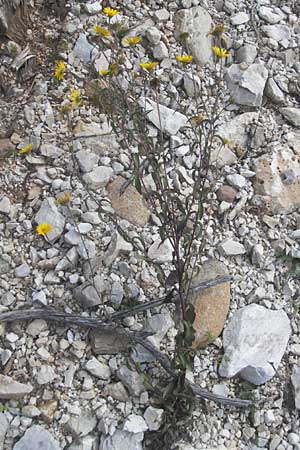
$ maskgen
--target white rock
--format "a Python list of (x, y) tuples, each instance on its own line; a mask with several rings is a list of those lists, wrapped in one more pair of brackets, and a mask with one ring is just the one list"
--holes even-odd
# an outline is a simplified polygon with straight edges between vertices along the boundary
[(6, 433), (8, 429), (9, 425), (9, 423), (4, 413), (0, 413), (0, 450), (3, 450), (4, 442)]
[(170, 241), (167, 239), (163, 242), (162, 243), (160, 239), (157, 239), (150, 247), (148, 250), (148, 257), (154, 261), (163, 263), (164, 262), (171, 262), (172, 260), (173, 248)]
[(5, 214), (10, 215), (11, 211), (11, 203), (8, 197), (6, 196), (5, 196), (0, 199), (0, 215), (1, 213)]
[(144, 417), (147, 424), (149, 430), (152, 431), (157, 431), (160, 427), (162, 423), (163, 419), (164, 411), (165, 410), (156, 408), (149, 406), (146, 410), (144, 414)]
[(286, 108), (282, 108), (279, 110), (281, 114), (285, 117), (288, 122), (297, 127), (300, 127), (300, 108), (290, 107), (284, 107)]
[(135, 414), (130, 414), (127, 418), (124, 424), (124, 430), (133, 433), (140, 433), (145, 431), (149, 429), (143, 417)]
[(52, 366), (44, 365), (39, 369), (38, 370), (36, 376), (36, 380), (39, 385), (43, 385), (45, 384), (52, 383), (54, 380), (56, 376), (54, 368)]
[(261, 105), (265, 86), (268, 76), (268, 71), (263, 64), (253, 64), (242, 69), (240, 64), (232, 64), (227, 71), (225, 77), (231, 94), (233, 99), (238, 105), (253, 106), (257, 107)]
[(54, 159), (59, 157), (63, 154), (63, 150), (55, 145), (54, 144), (46, 143), (41, 145), (40, 150), (41, 154), (46, 157)]
[(94, 242), (94, 241), (84, 238), (84, 240), (81, 240), (77, 248), (78, 253), (83, 259), (87, 260), (95, 257), (96, 253), (96, 246)]
[(93, 2), (89, 2), (84, 5), (85, 9), (87, 13), (92, 15), (100, 13), (102, 10), (102, 8), (101, 1), (97, 1)]
[(179, 112), (173, 110), (167, 107), (162, 105), (158, 105), (153, 101), (147, 98), (148, 99), (141, 99), (139, 102), (140, 106), (147, 112), (146, 116), (149, 121), (156, 127), (160, 130), (160, 125), (163, 133), (170, 135), (174, 135), (183, 127), (187, 125), (188, 121), (187, 117)]
[(85, 173), (90, 172), (94, 169), (97, 164), (99, 160), (99, 156), (93, 153), (85, 151), (86, 150), (81, 150), (77, 152), (76, 152), (75, 156), (81, 170), (81, 171)]
[(258, 15), (264, 20), (270, 24), (275, 24), (279, 22), (285, 18), (285, 16), (282, 12), (277, 9), (276, 13), (273, 9), (273, 8), (265, 6), (261, 6), (258, 11)]
[(57, 207), (53, 198), (49, 197), (44, 200), (38, 212), (35, 217), (35, 222), (38, 224), (44, 223), (48, 223), (52, 226), (52, 230), (47, 234), (48, 241), (54, 241), (60, 237), (64, 229), (65, 223), (65, 219), (63, 215), (58, 211)]
[(291, 36), (291, 31), (288, 25), (278, 24), (276, 25), (266, 25), (261, 27), (262, 31), (270, 38), (274, 40), (276, 42), (278, 42), (287, 46)]
[(226, 179), (230, 185), (238, 189), (242, 189), (246, 184), (246, 179), (242, 176), (238, 174), (227, 175)]
[(230, 321), (223, 334), (224, 356), (219, 369), (219, 375), (228, 378), (238, 375), (249, 382), (258, 385), (265, 383), (274, 376), (279, 365), (287, 345), (291, 332), (291, 328), (289, 319), (284, 311), (272, 311), (255, 304), (251, 304), (235, 312)]
[(3, 375), (0, 374), (0, 399), (9, 399), (7, 400), (21, 398), (28, 394), (32, 393), (33, 387), (29, 384), (24, 384), (16, 381), (11, 378), (11, 377)]
[(87, 38), (87, 34), (81, 33), (78, 38), (75, 45), (73, 50), (69, 56), (69, 61), (71, 64), (75, 61), (74, 60), (78, 59), (84, 63), (87, 63), (93, 60), (97, 57), (98, 51), (94, 45), (90, 44), (90, 43)]
[(98, 189), (106, 186), (110, 180), (113, 174), (113, 169), (109, 167), (105, 166), (99, 166), (95, 168), (90, 172), (86, 173), (83, 177), (83, 179), (88, 185), (91, 189), (96, 190)]
[(299, 409), (300, 411), (300, 366), (295, 364), (294, 366), (293, 364), (291, 379), (292, 384), (294, 393), (295, 405), (296, 409)]
[(235, 62), (239, 63), (243, 63), (244, 62), (248, 64), (252, 64), (255, 60), (257, 55), (257, 49), (256, 45), (251, 45), (250, 43), (249, 45), (245, 45), (239, 48), (236, 54)]
[(111, 373), (110, 369), (107, 365), (100, 362), (99, 362), (97, 358), (93, 357), (85, 364), (85, 366), (86, 370), (96, 377), (101, 379), (104, 380), (108, 380), (110, 377)]
[(220, 249), (221, 253), (227, 256), (234, 256), (238, 255), (245, 254), (246, 251), (244, 246), (240, 243), (229, 239), (224, 241), (219, 245), (219, 251)]
[(16, 266), (15, 273), (14, 271), (16, 277), (20, 278), (24, 278), (29, 276), (31, 270), (30, 266), (26, 263), (24, 263), (17, 267)]
[(143, 450), (143, 446), (142, 443), (144, 435), (143, 433), (130, 433), (126, 431), (120, 430), (116, 430), (112, 436), (102, 436), (100, 442), (99, 450), (119, 450), (123, 449), (130, 450)]
[(246, 23), (250, 20), (250, 18), (248, 14), (244, 12), (240, 12), (234, 15), (230, 18), (230, 21), (232, 25), (237, 26)]
[(265, 90), (265, 94), (272, 102), (277, 103), (284, 103), (285, 101), (285, 96), (274, 79), (273, 78), (269, 78), (266, 84)]
[(157, 45), (154, 46), (152, 51), (154, 60), (156, 60), (160, 61), (169, 56), (169, 52), (167, 46), (163, 43), (165, 42), (160, 41)]
[(149, 27), (146, 31), (146, 37), (151, 44), (156, 45), (160, 42), (162, 34), (160, 30), (159, 30), (155, 27)]
[(41, 449), (50, 450), (60, 450), (60, 447), (58, 443), (47, 430), (42, 427), (38, 425), (34, 425), (26, 431), (22, 438), (14, 445), (13, 450), (43, 450)]

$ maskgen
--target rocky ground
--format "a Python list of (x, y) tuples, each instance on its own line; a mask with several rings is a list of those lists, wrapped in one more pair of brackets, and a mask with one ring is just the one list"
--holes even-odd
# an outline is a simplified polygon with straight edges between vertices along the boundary
[[(119, 14), (142, 40), (135, 54), (124, 44), (130, 70), (139, 70), (139, 61), (156, 60), (160, 63), (156, 70), (169, 88), (158, 98), (162, 105), (164, 136), (180, 167), (180, 182), (184, 190), (191, 180), (195, 159), (182, 131), (188, 117), (176, 112), (169, 93), (185, 108), (186, 114), (193, 111), (195, 88), (189, 73), (174, 57), (181, 52), (180, 36), (187, 32), (195, 70), (204, 83), (207, 97), (214, 82), (213, 36), (209, 33), (216, 23), (228, 26), (221, 45), (232, 55), (226, 59), (225, 75), (226, 85), (221, 87), (224, 103), (231, 95), (234, 100), (223, 113), (219, 134), (229, 141), (211, 161), (218, 167), (220, 175), (209, 197), (209, 212), (207, 216), (207, 241), (200, 281), (229, 273), (232, 281), (212, 287), (194, 297), (196, 332), (194, 370), (188, 377), (207, 391), (229, 398), (249, 398), (255, 403), (250, 409), (229, 408), (212, 402), (198, 402), (187, 425), (176, 425), (175, 442), (165, 443), (161, 448), (187, 450), (257, 449), (284, 450), (300, 449), (300, 301), (299, 297), (300, 221), (300, 69), (299, 56), (300, 34), (300, 10), (297, 1), (254, 0), (234, 2), (223, 0), (84, 1), (72, 0), (63, 7), (37, 2), (23, 43), (3, 40), (0, 51), (0, 313), (28, 308), (52, 307), (57, 311), (91, 317), (101, 317), (163, 295), (165, 291), (153, 267), (143, 259), (133, 243), (135, 236), (141, 236), (147, 247), (147, 256), (169, 270), (172, 253), (168, 242), (160, 243), (157, 218), (146, 206), (132, 185), (120, 199), (118, 189), (123, 179), (130, 176), (129, 150), (119, 145), (104, 115), (87, 100), (89, 81), (108, 66), (107, 57), (93, 41), (93, 26), (108, 24), (101, 10), (108, 6), (121, 10)], [(151, 355), (138, 344), (128, 355), (126, 338), (121, 334), (98, 334), (74, 325), (50, 322), (46, 319), (0, 323), (0, 450), (60, 450), (143, 450), (150, 432), (153, 439), (164, 422), (165, 411), (148, 386), (165, 376)], [(124, 318), (121, 325), (129, 332), (152, 332), (151, 342), (166, 353), (173, 353), (175, 332), (173, 309), (164, 305), (141, 314)], [(70, 112), (71, 127), (63, 113), (72, 89), (80, 89), (83, 101)], [(54, 65), (57, 60), (65, 61), (66, 71), (62, 80), (54, 79)], [(53, 227), (46, 239), (35, 231), (36, 225), (49, 222)], [(156, 135), (159, 123), (154, 109), (148, 129)], [(71, 193), (70, 206), (56, 200), (67, 192)], [(118, 232), (113, 214), (121, 218)], [(132, 242), (125, 241), (121, 231), (132, 238)], [(19, 152), (31, 143), (30, 152)]]

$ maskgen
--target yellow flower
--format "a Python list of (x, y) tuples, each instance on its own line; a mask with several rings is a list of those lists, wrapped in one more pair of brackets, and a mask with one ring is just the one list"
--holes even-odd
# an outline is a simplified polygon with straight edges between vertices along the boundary
[(80, 106), (82, 104), (81, 93), (79, 89), (75, 89), (71, 90), (70, 96), (69, 96), (71, 100), (73, 106)]
[(108, 37), (112, 34), (111, 33), (109, 30), (98, 25), (97, 25), (93, 27), (93, 29), (97, 35), (105, 37)]
[(108, 69), (103, 69), (99, 71), (99, 74), (103, 76), (105, 76), (109, 74), (110, 72), (110, 70)]
[(139, 66), (149, 71), (153, 70), (159, 63), (154, 61), (152, 62), (142, 63), (138, 64), (141, 65)]
[(220, 58), (227, 57), (231, 56), (230, 53), (227, 52), (227, 50), (220, 47), (214, 46), (213, 49), (214, 54), (218, 57)]
[(177, 55), (176, 58), (179, 62), (186, 63), (188, 63), (192, 61), (193, 60), (193, 56), (191, 55)]
[(40, 223), (36, 228), (36, 232), (40, 235), (45, 235), (52, 231), (53, 228), (51, 224), (47, 223)]
[(65, 192), (58, 197), (55, 202), (58, 205), (65, 205), (69, 203), (70, 203), (71, 199), (71, 193), (69, 192)]
[(120, 12), (119, 10), (113, 9), (109, 7), (105, 7), (102, 12), (110, 17), (112, 17), (119, 14)]
[(225, 137), (224, 139), (223, 137), (223, 144), (226, 145), (231, 141), (229, 139)]
[(206, 119), (204, 118), (206, 118), (204, 114), (199, 114), (191, 118), (191, 123), (193, 126), (197, 126), (202, 122), (204, 122), (202, 121)]
[(30, 143), (19, 150), (19, 154), (27, 153), (28, 152), (32, 150), (33, 146), (33, 145), (34, 144)]
[(60, 81), (64, 79), (65, 74), (66, 70), (66, 65), (64, 61), (56, 61), (54, 74), (56, 79)]
[(223, 24), (218, 24), (220, 25), (216, 25), (212, 30), (207, 33), (207, 37), (209, 35), (221, 36), (227, 29), (227, 27)]
[(139, 36), (130, 36), (132, 37), (128, 37), (124, 39), (124, 42), (127, 44), (132, 46), (137, 44), (140, 43), (142, 38)]

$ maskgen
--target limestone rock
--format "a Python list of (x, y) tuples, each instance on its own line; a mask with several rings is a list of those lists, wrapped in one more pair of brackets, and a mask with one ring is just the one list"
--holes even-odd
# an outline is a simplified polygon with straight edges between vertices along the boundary
[(128, 394), (126, 390), (121, 382), (116, 382), (118, 383), (109, 384), (105, 386), (103, 391), (103, 395), (112, 397), (115, 400), (123, 402), (126, 402), (129, 398)]
[(295, 364), (293, 367), (292, 371), (291, 380), (293, 388), (294, 394), (295, 403), (295, 407), (298, 409), (300, 409), (300, 366), (299, 366)]
[(219, 249), (221, 253), (227, 256), (234, 256), (244, 254), (246, 251), (243, 245), (240, 243), (236, 241), (230, 239), (226, 239), (228, 240), (224, 240), (219, 246)]
[(164, 262), (171, 262), (172, 260), (173, 248), (170, 241), (167, 239), (163, 242), (162, 243), (160, 239), (158, 239), (149, 247), (148, 252), (148, 257), (154, 261), (163, 263)]
[(225, 78), (227, 82), (229, 90), (234, 101), (239, 105), (257, 107), (261, 106), (265, 86), (268, 76), (268, 71), (263, 64), (252, 64), (243, 68), (238, 64), (232, 64), (227, 71)]
[(103, 261), (106, 266), (110, 266), (114, 261), (120, 254), (126, 254), (130, 253), (133, 249), (133, 248), (132, 244), (126, 241), (125, 240), (118, 232), (115, 232), (112, 236), (111, 241), (107, 250), (104, 256), (104, 260)]
[(6, 433), (8, 429), (9, 425), (9, 423), (4, 413), (0, 413), (0, 450), (3, 450), (4, 442)]
[(71, 416), (69, 420), (66, 425), (67, 429), (72, 433), (73, 433), (78, 436), (84, 436), (90, 433), (95, 428), (97, 424), (97, 420), (95, 415), (92, 412), (85, 410), (79, 415), (77, 416)]
[(148, 99), (141, 99), (139, 103), (142, 108), (147, 112), (146, 115), (147, 118), (156, 128), (161, 129), (162, 132), (171, 135), (175, 135), (180, 129), (188, 124), (188, 118), (184, 115), (177, 111), (171, 109), (161, 104), (157, 105), (157, 103), (147, 98)]
[(134, 224), (134, 225), (142, 227), (146, 225), (148, 221), (150, 216), (150, 212), (144, 203), (143, 198), (135, 188), (133, 185), (129, 185), (121, 195), (120, 190), (122, 186), (126, 180), (121, 177), (117, 177), (114, 181), (107, 186), (108, 196), (111, 202), (112, 206), (118, 215), (122, 218)]
[(219, 128), (218, 133), (223, 139), (225, 138), (229, 140), (228, 146), (231, 148), (239, 147), (244, 148), (246, 147), (249, 139), (248, 129), (252, 124), (253, 128), (259, 117), (258, 113), (254, 112), (248, 112), (246, 113), (240, 114), (228, 121), (223, 125)]
[(124, 430), (133, 433), (140, 433), (148, 430), (148, 427), (143, 417), (136, 414), (130, 414), (126, 419), (126, 420), (124, 424)]
[(83, 175), (83, 179), (85, 183), (86, 182), (90, 189), (95, 190), (106, 186), (110, 180), (113, 174), (113, 170), (111, 167), (103, 166), (97, 166), (97, 167), (92, 170), (92, 171), (87, 173)]
[(79, 166), (82, 172), (86, 173), (92, 171), (97, 164), (99, 160), (99, 156), (93, 153), (85, 151), (86, 150), (81, 150), (77, 152), (76, 152), (75, 156)]
[(300, 108), (290, 107), (286, 107), (280, 109), (281, 114), (284, 116), (287, 121), (296, 127), (300, 127)]
[[(273, 78), (269, 78), (266, 84), (265, 90), (265, 94), (272, 102), (277, 104), (281, 104), (285, 102), (285, 95), (276, 82)], [(289, 109), (291, 108), (286, 108)]]
[(81, 33), (78, 38), (76, 42), (73, 50), (70, 54), (69, 58), (69, 62), (72, 64), (76, 59), (81, 61), (84, 63), (88, 63), (93, 60), (97, 57), (98, 52), (95, 46), (91, 44), (90, 43), (87, 38), (86, 34), (82, 33)]
[(279, 22), (285, 18), (285, 15), (277, 8), (276, 12), (272, 7), (262, 6), (258, 9), (258, 13), (259, 17), (266, 21), (267, 23), (271, 24), (275, 24)]
[(241, 47), (237, 50), (236, 55), (235, 62), (240, 63), (245, 63), (250, 64), (254, 63), (255, 60), (257, 55), (257, 47), (254, 45), (249, 44)]
[(146, 410), (144, 414), (144, 417), (146, 421), (148, 427), (150, 431), (157, 431), (160, 427), (162, 423), (163, 419), (164, 411), (165, 410), (156, 408), (149, 406)]
[(120, 430), (116, 430), (112, 436), (102, 436), (100, 443), (99, 450), (118, 450), (122, 449), (131, 450), (143, 450), (143, 446), (142, 443), (144, 435), (143, 433), (130, 433), (126, 431)]
[(129, 337), (120, 329), (116, 329), (114, 330), (109, 330), (93, 331), (90, 333), (90, 337), (92, 349), (94, 354), (116, 354), (127, 351), (131, 341)]
[(0, 399), (18, 399), (23, 397), (31, 392), (33, 388), (30, 384), (24, 384), (16, 381), (11, 378), (11, 377), (3, 375), (0, 375)]
[(275, 25), (266, 25), (261, 27), (262, 31), (270, 38), (277, 42), (281, 43), (282, 45), (287, 46), (291, 36), (291, 30), (288, 25), (281, 24), (277, 24)]
[(300, 205), (300, 184), (299, 180), (300, 172), (300, 163), (299, 156), (295, 156), (294, 152), (287, 146), (284, 146), (280, 149), (275, 149), (271, 155), (267, 154), (260, 157), (254, 160), (254, 167), (256, 174), (254, 182), (254, 189), (256, 194), (262, 197), (269, 213), (278, 214), (288, 214), (296, 210)]
[(290, 322), (285, 312), (281, 310), (277, 311), (269, 310), (262, 306), (255, 304), (251, 304), (235, 312), (223, 334), (224, 356), (219, 369), (219, 374), (223, 377), (229, 378), (238, 375), (247, 381), (256, 385), (259, 385), (267, 382), (274, 376), (279, 365), (287, 345), (290, 336), (291, 330)]
[(55, 203), (54, 199), (49, 197), (43, 201), (39, 210), (35, 217), (35, 222), (38, 224), (44, 223), (48, 223), (52, 225), (52, 229), (47, 235), (48, 241), (54, 241), (60, 237), (64, 229), (65, 223), (65, 219), (63, 215), (59, 211)]
[(56, 146), (56, 145), (48, 143), (44, 143), (46, 144), (42, 144), (40, 148), (40, 153), (44, 156), (53, 159), (60, 157), (63, 153), (63, 149)]
[[(203, 348), (219, 336), (222, 331), (228, 313), (230, 302), (230, 283), (226, 282), (204, 290), (199, 293), (192, 293), (190, 300), (194, 307), (195, 315), (195, 320), (193, 325), (195, 332), (195, 337), (193, 347), (196, 349)], [(226, 275), (228, 274), (226, 267), (220, 261), (212, 260), (204, 263), (196, 277), (193, 281), (193, 285), (196, 285), (200, 282), (211, 280), (219, 276)]]
[(196, 6), (188, 9), (182, 9), (177, 12), (174, 17), (174, 22), (175, 28), (174, 33), (177, 40), (181, 41), (183, 35), (187, 36), (186, 40), (186, 44), (195, 58), (196, 63), (203, 65), (213, 62), (213, 50), (212, 52), (213, 41), (212, 36), (208, 34), (213, 29), (213, 22), (211, 17), (207, 10), (200, 6)]
[(34, 425), (28, 429), (20, 440), (14, 445), (13, 450), (43, 450), (41, 449), (50, 450), (60, 450), (60, 447), (58, 443), (52, 436), (49, 432), (42, 427), (38, 425)]
[(110, 369), (107, 365), (100, 362), (97, 358), (93, 357), (85, 364), (85, 366), (86, 370), (96, 377), (101, 379), (104, 380), (108, 380), (110, 377), (111, 373)]
[(117, 376), (119, 380), (123, 383), (128, 390), (131, 395), (136, 397), (140, 396), (142, 392), (146, 391), (145, 387), (144, 386), (142, 377), (136, 372), (131, 370), (124, 366), (122, 366), (117, 372)]

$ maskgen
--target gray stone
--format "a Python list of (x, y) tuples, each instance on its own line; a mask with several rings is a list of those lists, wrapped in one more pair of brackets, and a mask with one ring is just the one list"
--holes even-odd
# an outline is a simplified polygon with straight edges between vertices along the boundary
[(224, 241), (219, 245), (219, 251), (220, 249), (221, 253), (227, 256), (232, 256), (241, 255), (246, 253), (245, 247), (240, 243), (236, 241), (229, 239), (228, 239)]
[(87, 371), (96, 377), (101, 379), (104, 380), (108, 380), (110, 377), (111, 373), (110, 369), (107, 365), (100, 362), (97, 358), (93, 357), (88, 361), (86, 362), (85, 367)]
[(160, 42), (162, 34), (160, 30), (159, 30), (155, 27), (149, 27), (146, 31), (145, 36), (146, 34), (146, 37), (151, 44), (156, 45)]
[(237, 50), (236, 55), (235, 61), (238, 63), (245, 63), (250, 64), (254, 63), (255, 60), (257, 55), (257, 49), (256, 45), (254, 45), (248, 44), (241, 47)]
[(93, 60), (97, 57), (98, 52), (94, 45), (90, 44), (87, 38), (87, 34), (81, 33), (78, 38), (71, 54), (70, 53), (69, 61), (72, 63), (74, 59), (78, 59), (84, 63), (88, 63)]
[(101, 292), (99, 292), (90, 282), (86, 282), (81, 285), (75, 288), (73, 291), (74, 298), (82, 303), (83, 308), (92, 308), (96, 306), (101, 304), (102, 302)]
[(174, 326), (174, 322), (170, 314), (171, 313), (165, 313), (155, 314), (146, 320), (144, 331), (148, 331), (153, 333), (153, 336), (151, 336), (151, 341), (154, 341), (158, 345), (162, 340), (165, 336), (170, 328)]
[(60, 148), (53, 144), (47, 143), (43, 144), (42, 144), (40, 148), (40, 153), (44, 156), (50, 158), (55, 159), (59, 157), (64, 153), (63, 149)]
[(31, 270), (30, 266), (26, 263), (23, 263), (15, 269), (14, 273), (16, 277), (20, 278), (24, 278), (29, 276)]
[(226, 179), (230, 185), (239, 190), (246, 186), (246, 179), (242, 176), (238, 174), (227, 175)]
[(148, 257), (153, 260), (157, 262), (163, 263), (166, 262), (171, 262), (173, 258), (172, 253), (173, 255), (173, 248), (170, 241), (168, 239), (163, 242), (162, 243), (160, 239), (158, 239), (149, 247), (148, 252)]
[(8, 197), (6, 196), (5, 196), (0, 199), (0, 215), (1, 213), (4, 214), (9, 215), (11, 214), (11, 210), (12, 206), (10, 201)]
[(250, 18), (248, 14), (244, 12), (240, 12), (236, 14), (232, 16), (231, 15), (230, 21), (233, 26), (238, 26), (245, 23), (249, 22)]
[(143, 446), (142, 443), (144, 435), (143, 433), (136, 433), (136, 434), (121, 430), (117, 430), (112, 436), (102, 436), (100, 443), (99, 450), (118, 450), (122, 449), (131, 450), (143, 450)]
[(20, 440), (14, 445), (13, 450), (60, 450), (59, 444), (52, 436), (49, 432), (42, 427), (38, 425), (34, 425), (28, 429)]
[(117, 376), (119, 380), (123, 383), (128, 390), (130, 394), (136, 397), (140, 396), (142, 392), (146, 391), (146, 390), (144, 386), (142, 377), (136, 372), (131, 370), (124, 366), (122, 366), (117, 372)]
[(228, 378), (238, 375), (247, 381), (256, 385), (259, 385), (267, 382), (274, 376), (279, 365), (287, 345), (291, 332), (290, 322), (285, 312), (281, 310), (277, 311), (268, 310), (262, 306), (251, 304), (235, 312), (230, 321), (223, 334), (224, 356), (219, 369), (219, 375)]
[(213, 41), (212, 37), (209, 33), (213, 28), (213, 21), (208, 11), (200, 6), (196, 6), (189, 9), (182, 9), (177, 12), (174, 17), (174, 22), (175, 28), (174, 33), (177, 40), (181, 41), (182, 36), (186, 36), (186, 47), (189, 48), (195, 59), (195, 62), (201, 65), (213, 62), (213, 53), (212, 49), (213, 45)]
[(110, 299), (112, 303), (116, 306), (120, 306), (120, 305), (122, 302), (124, 296), (124, 292), (123, 287), (121, 283), (117, 281), (115, 281), (112, 285), (111, 295)]
[[(241, 114), (226, 122), (219, 128), (218, 133), (223, 139), (229, 139), (228, 147), (233, 149), (237, 147), (246, 148), (249, 138), (248, 129), (255, 126), (259, 116), (257, 112), (249, 112)], [(235, 158), (234, 162), (238, 161), (234, 154)]]
[(70, 229), (64, 236), (64, 240), (67, 244), (72, 245), (78, 245), (81, 241), (81, 236), (79, 232), (75, 229)]
[(279, 43), (284, 44), (284, 46), (287, 46), (291, 36), (291, 31), (288, 25), (278, 24), (276, 25), (266, 25), (261, 27), (262, 31), (270, 38)]
[(43, 385), (45, 384), (52, 383), (56, 377), (55, 371), (53, 367), (51, 366), (46, 365), (42, 365), (38, 370), (36, 374), (36, 380), (39, 385)]
[(156, 21), (161, 22), (163, 21), (164, 22), (168, 20), (170, 16), (170, 15), (169, 11), (165, 8), (161, 8), (163, 9), (155, 10), (153, 16)]
[(200, 91), (200, 87), (201, 83), (200, 78), (196, 75), (195, 74), (191, 75), (190, 73), (186, 72), (183, 77), (184, 90), (189, 97), (194, 97), (195, 95), (199, 95)]
[(69, 446), (67, 450), (98, 450), (98, 443), (99, 439), (98, 436), (88, 435), (79, 439), (75, 439), (77, 440)]
[(271, 24), (275, 24), (279, 22), (285, 18), (285, 16), (282, 12), (277, 9), (275, 12), (272, 7), (262, 6), (258, 9), (258, 13), (259, 17), (266, 21), (267, 23)]
[[(77, 266), (78, 260), (78, 255), (76, 247), (72, 247), (66, 254), (66, 256), (60, 260), (57, 264), (55, 268), (55, 272), (58, 272), (62, 270), (73, 269)], [(66, 239), (66, 234), (65, 237)]]
[(90, 189), (95, 190), (97, 190), (106, 186), (109, 182), (113, 174), (113, 169), (109, 167), (105, 166), (98, 166), (90, 172), (87, 173), (83, 175), (83, 179), (85, 183), (86, 182)]
[(23, 397), (26, 395), (31, 393), (33, 388), (30, 384), (25, 384), (18, 382), (14, 380), (10, 377), (4, 375), (0, 375), (0, 399), (8, 399), (6, 400), (14, 399), (18, 399)]
[(48, 326), (46, 321), (42, 319), (35, 319), (28, 325), (26, 329), (26, 333), (33, 337), (36, 337), (40, 335), (40, 333), (41, 333), (48, 330)]
[(59, 212), (54, 199), (49, 197), (43, 200), (42, 204), (38, 212), (35, 217), (35, 222), (38, 224), (44, 223), (48, 223), (52, 226), (52, 230), (47, 234), (47, 239), (52, 242), (58, 239), (61, 235), (64, 229), (65, 223), (65, 219), (63, 215)]
[(41, 413), (41, 412), (38, 408), (33, 405), (25, 405), (22, 409), (22, 415), (24, 416), (33, 418), (34, 417), (38, 417)]
[(130, 253), (133, 249), (132, 244), (124, 240), (122, 236), (117, 232), (116, 232), (111, 236), (111, 241), (107, 250), (104, 256), (104, 260), (103, 261), (105, 265), (106, 266), (110, 266), (115, 260), (118, 256), (122, 254), (126, 254)]
[(85, 260), (88, 260), (94, 258), (96, 255), (96, 244), (91, 240), (84, 238), (86, 239), (81, 239), (77, 248), (77, 251), (80, 257), (81, 257)]
[(6, 293), (2, 295), (0, 302), (1, 305), (7, 306), (11, 306), (15, 301), (16, 300), (14, 295), (10, 292), (6, 292)]
[(146, 115), (147, 118), (156, 128), (161, 129), (162, 132), (171, 135), (175, 135), (182, 127), (186, 126), (188, 122), (188, 118), (184, 115), (179, 112), (162, 105), (161, 104), (157, 105), (158, 104), (148, 98), (146, 99), (141, 99), (139, 102), (140, 106), (147, 112)]
[(267, 81), (265, 88), (265, 94), (272, 102), (277, 104), (281, 104), (285, 102), (285, 96), (274, 79), (270, 77)]
[(300, 366), (295, 364), (292, 369), (291, 381), (292, 383), (294, 395), (295, 407), (300, 410)]
[(130, 338), (126, 335), (122, 329), (116, 329), (112, 331), (108, 330), (94, 331), (90, 333), (90, 337), (92, 349), (94, 354), (116, 354), (127, 351), (130, 344)]
[(153, 47), (152, 51), (154, 60), (160, 61), (169, 56), (169, 52), (167, 46), (163, 43), (165, 42), (160, 41), (158, 44)]
[(229, 90), (233, 99), (238, 105), (251, 106), (257, 107), (261, 106), (265, 86), (268, 76), (268, 71), (263, 64), (252, 64), (244, 68), (243, 68), (238, 64), (232, 64), (227, 71), (225, 78), (227, 82)]
[(160, 427), (163, 421), (164, 410), (163, 409), (155, 408), (151, 406), (149, 406), (146, 410), (144, 414), (144, 417), (147, 424), (149, 430), (152, 431), (157, 431)]
[(103, 391), (103, 395), (112, 397), (115, 400), (123, 402), (126, 402), (129, 398), (128, 394), (126, 390), (121, 382), (120, 382), (115, 383), (106, 385)]
[(282, 115), (284, 116), (287, 121), (296, 127), (300, 127), (300, 108), (290, 107), (284, 107), (286, 108), (282, 108), (279, 110)]
[(3, 450), (4, 442), (6, 433), (8, 429), (9, 425), (9, 423), (4, 413), (0, 413), (0, 450)]
[(126, 431), (133, 433), (143, 433), (143, 432), (148, 430), (148, 427), (143, 417), (139, 415), (135, 414), (131, 414), (126, 418), (123, 429)]
[(73, 433), (78, 436), (85, 436), (92, 432), (96, 426), (97, 425), (97, 421), (96, 417), (92, 412), (84, 410), (80, 415), (76, 416), (71, 416), (69, 420), (66, 425), (67, 429), (72, 433)]
[(99, 159), (99, 156), (93, 153), (83, 150), (81, 150), (77, 152), (76, 151), (75, 156), (77, 161), (82, 172), (87, 173), (87, 172), (91, 172), (98, 163)]
[(97, 14), (101, 12), (102, 10), (102, 8), (101, 1), (92, 1), (94, 2), (89, 2), (84, 5), (84, 7), (87, 13), (91, 15)]
[(220, 149), (212, 149), (211, 156), (211, 163), (212, 163), (216, 164), (218, 168), (221, 168), (227, 165), (230, 166), (236, 163), (237, 161), (237, 157), (233, 151), (227, 146), (225, 146)]

